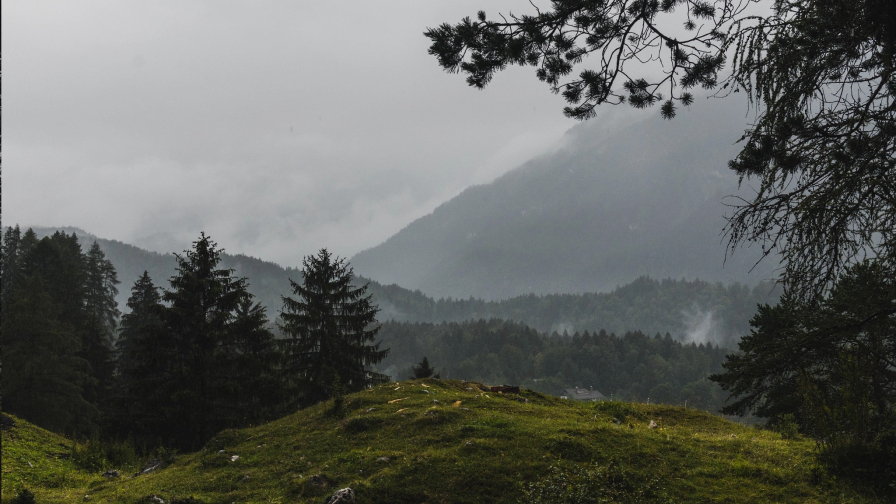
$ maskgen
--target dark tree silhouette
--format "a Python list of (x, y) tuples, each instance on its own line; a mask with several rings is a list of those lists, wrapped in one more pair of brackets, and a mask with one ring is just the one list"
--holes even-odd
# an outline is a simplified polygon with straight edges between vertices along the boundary
[(380, 328), (376, 323), (377, 307), (370, 302), (371, 296), (366, 294), (367, 286), (356, 287), (351, 284), (353, 272), (344, 259), (332, 256), (325, 248), (316, 255), (304, 257), (301, 283), (290, 280), (296, 298), (283, 297), (284, 306), (281, 315), (281, 328), (288, 337), (283, 341), (285, 356), (285, 371), (300, 404), (313, 404), (334, 396), (334, 388), (345, 387), (347, 391), (358, 391), (378, 382), (389, 381), (387, 376), (370, 371), (369, 367), (381, 361), (388, 353), (389, 349), (379, 350), (379, 343), (371, 344)]
[[(570, 103), (563, 113), (578, 119), (591, 118), (600, 104), (628, 103), (638, 109), (659, 104), (664, 118), (673, 118), (678, 105), (690, 105), (694, 100), (691, 90), (698, 87), (724, 94), (743, 91), (756, 108), (756, 120), (742, 138), (743, 150), (729, 165), (744, 179), (752, 179), (757, 194), (750, 200), (735, 201), (727, 229), (730, 251), (746, 243), (759, 243), (766, 254), (779, 253), (784, 261), (783, 283), (801, 299), (811, 299), (826, 291), (845, 268), (869, 256), (885, 257), (892, 274), (896, 263), (896, 179), (894, 172), (896, 141), (896, 3), (889, 0), (653, 0), (553, 0), (549, 9), (535, 9), (531, 15), (503, 15), (490, 20), (483, 11), (454, 25), (443, 24), (424, 33), (432, 42), (429, 51), (447, 71), (467, 74), (468, 84), (482, 89), (497, 72), (513, 64), (537, 67), (536, 75)], [(565, 80), (578, 66), (587, 66), (576, 77)]]
[(435, 374), (435, 368), (430, 366), (429, 362), (426, 356), (424, 356), (421, 362), (413, 367), (413, 372), (414, 376), (410, 377), (412, 379), (418, 379), (434, 377), (439, 379), (440, 375)]

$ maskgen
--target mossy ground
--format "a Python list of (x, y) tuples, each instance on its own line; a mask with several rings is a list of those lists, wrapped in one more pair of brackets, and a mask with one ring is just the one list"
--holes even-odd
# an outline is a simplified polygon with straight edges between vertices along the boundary
[[(430, 379), (387, 384), (346, 397), (341, 412), (334, 412), (332, 400), (264, 425), (220, 433), (199, 452), (182, 455), (169, 467), (146, 475), (109, 480), (80, 470), (52, 454), (65, 449), (64, 439), (28, 425), (3, 432), (3, 501), (13, 498), (15, 489), (27, 484), (41, 502), (83, 502), (86, 494), (89, 502), (138, 503), (154, 493), (168, 502), (192, 498), (201, 503), (322, 503), (334, 490), (348, 486), (356, 489), (358, 503), (518, 503), (526, 484), (547, 479), (554, 469), (614, 465), (624, 468), (629, 487), (652, 484), (675, 502), (740, 502), (860, 503), (885, 501), (855, 485), (828, 477), (815, 461), (812, 440), (784, 440), (779, 434), (736, 424), (707, 413), (675, 407), (614, 402), (576, 403), (525, 391), (520, 394), (485, 393), (474, 383)], [(40, 461), (34, 468), (23, 466), (20, 459), (30, 457)], [(652, 419), (659, 427), (647, 427)]]

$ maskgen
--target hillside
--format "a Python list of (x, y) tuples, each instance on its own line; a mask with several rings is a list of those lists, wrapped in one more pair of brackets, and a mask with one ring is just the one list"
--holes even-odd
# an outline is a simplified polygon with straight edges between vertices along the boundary
[[(380, 309), (379, 320), (405, 322), (459, 322), (479, 319), (500, 318), (523, 323), (541, 332), (576, 332), (604, 330), (618, 334), (638, 330), (650, 334), (669, 332), (682, 341), (711, 342), (733, 349), (740, 336), (749, 333), (749, 321), (758, 303), (775, 303), (778, 295), (770, 282), (750, 287), (736, 283), (727, 285), (699, 280), (659, 280), (642, 277), (605, 293), (557, 294), (538, 296), (532, 294), (494, 301), (471, 297), (464, 299), (434, 299), (419, 291), (412, 291), (397, 285), (385, 285), (359, 276), (358, 282), (369, 282), (369, 290)], [(167, 279), (176, 273), (174, 255), (151, 252), (129, 244), (101, 238), (79, 228), (33, 228), (40, 237), (58, 230), (78, 234), (84, 249), (95, 240), (116, 268), (120, 282), (117, 299), (121, 310), (127, 312), (126, 302), (134, 282), (146, 270), (157, 286), (168, 287)], [(249, 256), (224, 254), (221, 265), (236, 269), (238, 275), (249, 277), (249, 289), (267, 309), (272, 320), (282, 307), (281, 295), (290, 294), (289, 278), (299, 279), (299, 271)]]
[(356, 254), (351, 261), (358, 273), (382, 283), (393, 283), (437, 297), (479, 297), (492, 300), (527, 294), (605, 292), (643, 275), (753, 284), (772, 275), (775, 262), (769, 260), (750, 272), (758, 256), (756, 250), (740, 250), (726, 261), (721, 235), (726, 209), (721, 198), (738, 192), (736, 175), (727, 168), (727, 162), (738, 150), (732, 144), (743, 133), (745, 105), (731, 100), (702, 100), (671, 122), (652, 115), (632, 125), (611, 130), (605, 122), (595, 120), (572, 127), (561, 150), (536, 158), (487, 185), (471, 187), (374, 248)]
[(250, 502), (321, 503), (338, 488), (351, 487), (357, 492), (357, 503), (512, 503), (532, 501), (557, 502), (578, 491), (626, 502), (712, 502), (743, 503), (766, 502), (865, 503), (878, 502), (841, 480), (829, 479), (813, 460), (814, 444), (806, 439), (788, 440), (773, 432), (741, 426), (708, 414), (682, 408), (617, 402), (579, 403), (552, 398), (524, 390), (520, 395), (485, 392), (474, 382), (428, 380), (387, 384), (346, 397), (341, 412), (333, 412), (333, 400), (261, 426), (222, 432), (198, 452), (179, 456), (169, 467), (136, 477), (75, 479), (61, 483), (22, 477), (27, 468), (10, 457), (31, 457), (37, 466), (48, 460), (21, 445), (28, 424), (3, 431), (3, 500), (4, 504), (26, 483), (41, 503), (82, 501), (132, 504), (154, 502), (209, 503)]

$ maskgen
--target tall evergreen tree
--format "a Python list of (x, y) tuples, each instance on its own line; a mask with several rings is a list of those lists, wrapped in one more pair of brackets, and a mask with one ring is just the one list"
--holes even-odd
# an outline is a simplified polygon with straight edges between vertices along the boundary
[[(240, 403), (239, 398), (247, 395), (246, 386), (253, 383), (251, 376), (263, 372), (261, 363), (249, 354), (241, 353), (241, 347), (271, 338), (263, 328), (263, 311), (248, 309), (254, 318), (240, 320), (239, 312), (242, 301), (252, 296), (248, 293), (246, 279), (234, 276), (234, 269), (218, 269), (222, 252), (204, 233), (184, 255), (176, 255), (178, 264), (177, 274), (170, 279), (171, 289), (164, 292), (162, 298), (169, 306), (162, 311), (164, 328), (171, 339), (171, 372), (159, 389), (170, 395), (169, 418), (171, 422), (163, 436), (180, 446), (191, 448), (198, 446), (222, 428), (241, 425), (249, 416), (246, 405)], [(233, 365), (240, 360), (239, 355), (252, 362), (239, 366)]]
[(91, 399), (98, 404), (106, 400), (111, 385), (114, 366), (112, 351), (120, 314), (115, 297), (118, 293), (117, 284), (118, 284), (117, 273), (113, 265), (105, 256), (95, 241), (83, 257), (84, 281), (83, 294), (82, 351), (92, 367), (95, 386), (88, 390)]
[(146, 271), (133, 285), (127, 304), (130, 312), (121, 317), (121, 332), (116, 343), (117, 365), (117, 377), (111, 410), (110, 426), (117, 434), (134, 437), (144, 442), (153, 443), (157, 441), (165, 423), (166, 405), (169, 399), (161, 387), (170, 374), (173, 356), (169, 334), (163, 328), (161, 316), (162, 312), (161, 295)]
[(111, 261), (107, 258), (95, 240), (86, 255), (85, 307), (88, 315), (98, 319), (111, 345), (120, 315), (115, 298), (118, 294), (117, 286), (120, 282), (117, 277), (117, 273)]
[(0, 280), (2, 287), (0, 291), (0, 310), (5, 310), (7, 301), (9, 300), (12, 287), (16, 283), (19, 276), (20, 269), (19, 256), (20, 258), (19, 243), (21, 240), (21, 232), (19, 226), (7, 228), (4, 234), (2, 248), (2, 266), (0, 266)]
[(300, 391), (302, 404), (313, 404), (333, 396), (336, 383), (352, 392), (363, 389), (370, 385), (388, 380), (387, 376), (370, 371), (368, 367), (381, 361), (388, 353), (389, 349), (379, 350), (379, 343), (371, 345), (379, 329), (376, 320), (377, 307), (371, 303), (371, 296), (366, 294), (367, 286), (355, 287), (350, 283), (354, 274), (343, 258), (334, 258), (326, 249), (321, 249), (318, 254), (304, 257), (301, 284), (290, 280), (296, 299), (283, 297), (284, 305), (281, 315), (282, 321), (281, 328), (289, 337), (284, 341), (285, 369), (289, 382)]
[(58, 307), (50, 295), (45, 280), (38, 274), (21, 278), (21, 284), (13, 288), (3, 312), (0, 340), (3, 350), (3, 408), (45, 428), (59, 432), (86, 434), (93, 430), (96, 408), (84, 399), (83, 391), (90, 378), (90, 366), (80, 355), (80, 339), (73, 325), (61, 319)]

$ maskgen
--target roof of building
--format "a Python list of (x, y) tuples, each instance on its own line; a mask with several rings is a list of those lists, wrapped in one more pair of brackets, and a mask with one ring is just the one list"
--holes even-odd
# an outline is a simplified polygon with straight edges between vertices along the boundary
[(591, 388), (587, 388), (573, 387), (575, 388), (564, 389), (559, 396), (570, 399), (579, 400), (604, 400), (605, 396), (598, 391)]

